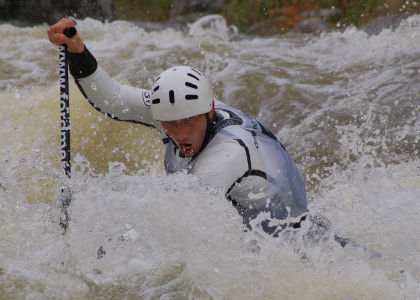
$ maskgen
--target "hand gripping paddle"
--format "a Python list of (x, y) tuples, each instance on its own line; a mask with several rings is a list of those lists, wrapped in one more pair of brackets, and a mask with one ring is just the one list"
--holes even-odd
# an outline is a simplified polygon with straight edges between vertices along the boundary
[[(69, 179), (71, 176), (70, 151), (70, 118), (69, 95), (68, 70), (67, 45), (63, 44), (59, 48), (59, 62), (60, 84), (60, 102), (61, 124), (61, 151), (62, 167), (65, 174)], [(71, 190), (63, 184), (60, 200), (61, 204), (60, 225), (62, 234), (65, 235), (70, 221), (70, 215), (68, 211), (68, 208), (73, 198)], [(64, 30), (65, 35), (70, 38), (76, 35), (77, 31), (73, 26)]]

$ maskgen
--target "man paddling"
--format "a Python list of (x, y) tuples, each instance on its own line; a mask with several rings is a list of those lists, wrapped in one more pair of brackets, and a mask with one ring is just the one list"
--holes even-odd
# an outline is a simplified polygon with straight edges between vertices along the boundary
[(162, 134), (162, 140), (166, 147), (164, 162), (167, 174), (183, 171), (197, 176), (204, 182), (215, 187), (223, 187), (227, 198), (234, 206), (242, 217), (245, 225), (252, 230), (250, 222), (264, 211), (270, 215), (260, 223), (265, 232), (276, 236), (285, 228), (299, 228), (301, 220), (305, 219), (307, 212), (306, 188), (302, 177), (296, 165), (276, 136), (260, 123), (245, 113), (215, 99), (211, 85), (203, 73), (196, 69), (183, 66), (171, 68), (163, 72), (156, 80), (150, 90), (122, 85), (113, 80), (100, 66), (77, 34), (71, 39), (62, 34), (66, 28), (76, 26), (72, 19), (63, 19), (48, 29), (49, 40), (55, 45), (66, 44), (68, 52), (70, 71), (82, 93), (96, 109), (116, 120), (136, 123), (155, 128)]

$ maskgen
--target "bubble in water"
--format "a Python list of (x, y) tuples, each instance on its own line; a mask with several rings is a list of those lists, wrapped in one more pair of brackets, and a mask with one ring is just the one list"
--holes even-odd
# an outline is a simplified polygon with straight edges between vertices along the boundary
[(184, 65), (187, 65), (189, 63), (187, 58), (185, 56), (181, 56), (181, 60), (183, 60)]
[(90, 126), (91, 129), (98, 129), (99, 127), (97, 124), (93, 123), (91, 123)]
[(91, 86), (92, 90), (97, 91), (97, 87), (96, 82), (92, 82)]

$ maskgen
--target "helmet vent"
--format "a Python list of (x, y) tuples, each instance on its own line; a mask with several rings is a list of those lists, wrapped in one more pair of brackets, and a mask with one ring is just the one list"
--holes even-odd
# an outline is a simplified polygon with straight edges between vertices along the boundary
[(185, 98), (187, 100), (194, 100), (198, 99), (198, 95), (186, 95)]
[(169, 102), (173, 105), (175, 102), (175, 97), (174, 92), (175, 91), (171, 90), (169, 92)]
[(153, 92), (157, 92), (155, 91), (159, 90), (160, 86), (156, 86), (153, 90)]
[(158, 97), (157, 99), (153, 99), (152, 102), (152, 104), (159, 104), (160, 103), (160, 99)]
[(190, 73), (187, 74), (187, 75), (197, 80), (198, 82), (199, 80), (199, 78)]
[(187, 82), (185, 84), (186, 86), (192, 88), (197, 89), (199, 88), (195, 85), (191, 83)]

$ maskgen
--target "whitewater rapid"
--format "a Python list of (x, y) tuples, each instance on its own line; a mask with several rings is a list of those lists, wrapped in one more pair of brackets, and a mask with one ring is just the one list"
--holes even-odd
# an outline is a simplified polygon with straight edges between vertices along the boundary
[[(198, 178), (185, 174), (165, 175), (162, 167), (163, 151), (159, 135), (149, 128), (117, 122), (100, 114), (86, 102), (74, 83), (70, 83), (72, 151), (72, 178), (67, 180), (60, 170), (60, 137), (58, 63), (58, 49), (48, 42), (44, 25), (20, 28), (9, 25), (0, 25), (0, 245), (0, 299), (418, 299), (420, 295), (420, 231), (420, 161), (419, 156), (420, 106), (420, 55), (419, 16), (412, 16), (395, 29), (371, 36), (355, 28), (314, 36), (300, 35), (266, 38), (228, 39), (228, 27), (218, 26), (215, 33), (195, 29), (190, 35), (170, 29), (148, 32), (127, 22), (102, 23), (91, 19), (77, 20), (79, 33), (102, 67), (118, 81), (135, 86), (150, 87), (157, 75), (173, 65), (191, 65), (204, 72), (213, 84), (218, 98), (253, 115), (277, 135), (299, 166), (307, 184), (310, 214), (326, 217), (332, 226), (317, 242), (307, 239), (312, 224), (305, 222), (301, 231), (287, 237), (273, 239), (258, 229), (244, 233), (241, 219), (220, 190), (206, 186)], [(59, 200), (63, 184), (70, 186), (74, 199), (69, 208), (71, 218), (67, 234), (62, 236), (59, 224), (61, 209)], [(350, 239), (358, 246), (341, 247), (334, 239), (334, 234)]]

